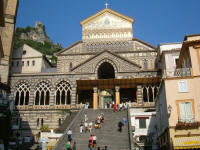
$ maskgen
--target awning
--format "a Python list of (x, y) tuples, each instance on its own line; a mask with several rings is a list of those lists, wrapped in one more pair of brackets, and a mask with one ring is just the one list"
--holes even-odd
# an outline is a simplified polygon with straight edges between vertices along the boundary
[(52, 140), (54, 141), (50, 141), (46, 146), (46, 149), (49, 150), (53, 150), (54, 149), (57, 142), (56, 140)]
[(192, 137), (181, 137), (175, 138), (173, 143), (174, 147), (174, 149), (189, 149), (200, 148), (200, 136), (194, 136)]
[(100, 89), (114, 89), (116, 85), (120, 86), (120, 88), (135, 88), (137, 84), (156, 84), (160, 83), (161, 79), (160, 77), (150, 77), (146, 78), (140, 78), (122, 79), (104, 79), (86, 80), (78, 80), (76, 81), (77, 83), (78, 90), (93, 90), (93, 87), (97, 86), (99, 90)]

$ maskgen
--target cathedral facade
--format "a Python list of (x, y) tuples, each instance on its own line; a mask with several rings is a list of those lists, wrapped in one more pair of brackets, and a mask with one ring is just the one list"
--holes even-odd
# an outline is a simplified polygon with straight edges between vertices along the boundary
[[(56, 68), (52, 67), (47, 61), (44, 55), (34, 55), (34, 50), (23, 49), (20, 54), (12, 54), (17, 57), (12, 59), (12, 66), (13, 70), (18, 70), (17, 72), (13, 71), (10, 78), (11, 88), (11, 95), (15, 101), (15, 112), (14, 121), (16, 125), (20, 125), (22, 136), (32, 136), (39, 132), (42, 125), (48, 125), (51, 130), (59, 127), (60, 123), (64, 118), (61, 112), (66, 109), (77, 110), (81, 108), (84, 103), (89, 103), (89, 107), (95, 109), (104, 108), (107, 104), (112, 103), (120, 104), (122, 102), (128, 102), (131, 107), (146, 107), (153, 108), (155, 104), (155, 99), (157, 94), (161, 76), (156, 63), (157, 57), (157, 48), (145, 42), (134, 37), (132, 27), (135, 20), (108, 8), (105, 8), (94, 15), (86, 19), (81, 22), (82, 30), (82, 40), (77, 42), (62, 50), (56, 53), (57, 59), (57, 64)], [(37, 66), (34, 64), (38, 64), (36, 71), (27, 68)], [(47, 63), (37, 63), (39, 60)], [(21, 70), (16, 68), (21, 68)]]

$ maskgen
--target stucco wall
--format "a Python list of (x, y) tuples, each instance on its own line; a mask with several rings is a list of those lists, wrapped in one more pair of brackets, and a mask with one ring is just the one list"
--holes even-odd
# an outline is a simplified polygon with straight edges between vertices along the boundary
[[(176, 102), (178, 100), (194, 100), (194, 112), (195, 118), (196, 120), (200, 120), (200, 100), (199, 102), (200, 96), (200, 91), (199, 93), (200, 85), (200, 78), (188, 78), (190, 79), (170, 80), (165, 80), (166, 88), (167, 106), (171, 105), (172, 107), (172, 111), (170, 116), (169, 121), (170, 126), (175, 126), (178, 121), (178, 116), (179, 114)], [(188, 92), (183, 93), (179, 92), (178, 86), (178, 82), (180, 81), (185, 81), (187, 82)]]
[[(191, 63), (193, 70), (193, 75), (197, 76), (195, 75), (200, 75), (200, 57), (199, 59), (200, 56), (198, 56), (199, 50), (198, 48), (198, 50), (193, 48), (194, 47), (189, 47), (189, 52), (191, 59)], [(188, 57), (190, 56), (185, 56)]]

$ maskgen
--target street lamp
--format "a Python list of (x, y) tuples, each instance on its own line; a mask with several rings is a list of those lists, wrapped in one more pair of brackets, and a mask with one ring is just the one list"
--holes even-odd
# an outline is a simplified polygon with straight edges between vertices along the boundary
[(172, 109), (171, 105), (169, 105), (167, 109), (168, 109), (168, 113), (169, 117), (170, 117)]

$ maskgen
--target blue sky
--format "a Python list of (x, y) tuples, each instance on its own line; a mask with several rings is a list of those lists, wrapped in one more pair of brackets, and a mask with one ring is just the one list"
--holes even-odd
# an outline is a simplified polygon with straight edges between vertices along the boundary
[(66, 47), (81, 39), (81, 29), (80, 22), (90, 16), (105, 8), (105, 2), (109, 3), (109, 8), (110, 8), (118, 12), (135, 19), (135, 22), (133, 26), (133, 34), (135, 38), (138, 38), (155, 46), (156, 46), (160, 43), (177, 42), (181, 42), (186, 34), (193, 34), (200, 33), (200, 0), (19, 0), (19, 6), (17, 18), (16, 27), (34, 26), (35, 21), (40, 21), (46, 26), (46, 30), (47, 34), (51, 39), (55, 43), (60, 43), (64, 47)]

